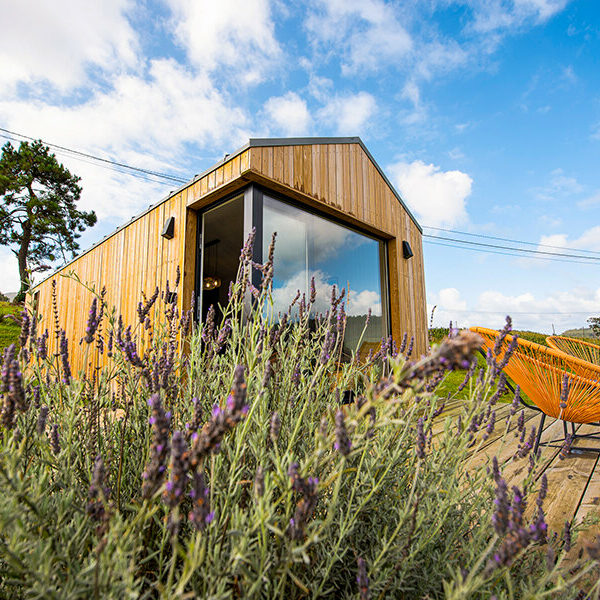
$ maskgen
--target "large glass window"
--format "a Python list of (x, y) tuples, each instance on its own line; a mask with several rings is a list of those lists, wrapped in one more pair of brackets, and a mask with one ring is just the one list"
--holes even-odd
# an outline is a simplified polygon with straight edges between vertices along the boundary
[[(332, 285), (347, 289), (346, 311), (348, 316), (343, 353), (348, 357), (351, 351), (358, 351), (362, 358), (371, 350), (378, 347), (382, 336), (387, 334), (384, 300), (381, 264), (385, 249), (380, 241), (265, 195), (263, 199), (263, 257), (267, 257), (267, 249), (273, 232), (277, 232), (274, 268), (273, 297), (276, 311), (285, 311), (298, 290), (309, 295), (311, 277), (315, 278), (317, 293), (315, 313), (324, 312), (328, 309)], [(361, 336), (369, 308), (372, 314), (368, 327), (361, 340)]]

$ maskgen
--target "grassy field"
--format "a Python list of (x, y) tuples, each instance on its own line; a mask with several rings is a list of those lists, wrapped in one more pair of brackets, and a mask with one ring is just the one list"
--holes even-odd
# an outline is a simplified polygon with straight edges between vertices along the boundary
[[(11, 344), (18, 342), (20, 327), (17, 323), (9, 319), (2, 319), (0, 322), (0, 351)], [(22, 309), (21, 306), (12, 304), (7, 302), (0, 302), (0, 316), (4, 317), (4, 315), (13, 314), (18, 316)]]
[[(443, 382), (436, 388), (436, 394), (443, 398), (450, 392), (456, 399), (468, 400), (469, 396), (469, 386), (454, 395), (464, 379), (466, 371), (462, 370), (448, 372)], [(529, 331), (514, 331), (513, 333), (521, 339), (525, 339), (546, 346), (546, 335), (540, 333)], [(448, 334), (448, 328), (434, 328), (430, 330), (430, 343), (435, 344), (440, 343)], [(478, 365), (477, 369), (486, 367), (485, 359), (479, 353), (477, 356)], [(512, 394), (508, 392), (500, 401), (511, 402), (513, 398)], [(508, 377), (509, 384), (515, 387), (514, 382)], [(529, 402), (526, 396), (522, 394), (523, 399), (527, 402)]]

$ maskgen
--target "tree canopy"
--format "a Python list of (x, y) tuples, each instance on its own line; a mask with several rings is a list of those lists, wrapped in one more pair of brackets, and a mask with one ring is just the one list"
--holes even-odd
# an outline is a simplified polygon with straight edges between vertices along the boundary
[(94, 211), (86, 212), (76, 209), (76, 203), (80, 197), (82, 189), (77, 183), (81, 180), (56, 160), (56, 156), (40, 141), (24, 142), (16, 150), (9, 141), (3, 146), (0, 161), (0, 195), (2, 199), (0, 207), (0, 245), (10, 246), (18, 260), (21, 285), (17, 299), (23, 300), (29, 285), (30, 273), (50, 269), (50, 263), (62, 258), (66, 263), (69, 253), (74, 256), (79, 247), (76, 240), (86, 228), (97, 223)]
[(587, 321), (592, 331), (595, 336), (600, 337), (600, 317), (592, 317), (587, 320)]

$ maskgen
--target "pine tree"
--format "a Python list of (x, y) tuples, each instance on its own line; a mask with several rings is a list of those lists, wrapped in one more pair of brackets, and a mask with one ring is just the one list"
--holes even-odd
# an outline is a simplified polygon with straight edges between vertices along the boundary
[(54, 262), (59, 256), (66, 262), (68, 253), (74, 256), (79, 247), (76, 240), (84, 229), (97, 223), (94, 211), (86, 212), (77, 210), (75, 203), (79, 200), (82, 189), (78, 184), (80, 178), (70, 173), (41, 141), (22, 142), (17, 150), (8, 142), (4, 145), (0, 159), (0, 195), (2, 199), (0, 207), (0, 245), (9, 246), (17, 257), (21, 284), (15, 301), (23, 301), (29, 286), (30, 276), (33, 272), (50, 269), (49, 262)]

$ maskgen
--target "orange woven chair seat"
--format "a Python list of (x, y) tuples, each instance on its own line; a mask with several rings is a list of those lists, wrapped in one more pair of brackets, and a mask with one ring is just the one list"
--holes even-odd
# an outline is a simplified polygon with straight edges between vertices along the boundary
[[(593, 373), (595, 367), (600, 367), (600, 345), (578, 339), (561, 336), (547, 336), (546, 341), (551, 348), (564, 352), (568, 357), (572, 357), (593, 365), (591, 369)], [(586, 371), (578, 362), (571, 363), (572, 369), (585, 377), (590, 375)]]
[[(517, 347), (503, 370), (520, 388), (535, 405), (546, 415), (574, 423), (594, 423), (600, 421), (600, 367), (566, 354), (560, 350), (543, 346), (526, 340), (518, 339)], [(499, 331), (473, 326), (470, 330), (482, 336), (484, 347), (493, 351)], [(565, 373), (568, 377), (569, 390), (565, 409), (560, 407), (563, 382)], [(503, 342), (499, 357), (503, 357), (513, 338), (507, 334)]]

